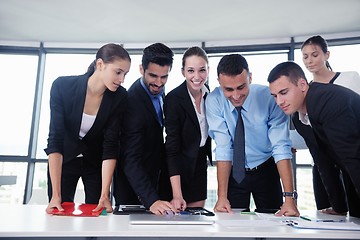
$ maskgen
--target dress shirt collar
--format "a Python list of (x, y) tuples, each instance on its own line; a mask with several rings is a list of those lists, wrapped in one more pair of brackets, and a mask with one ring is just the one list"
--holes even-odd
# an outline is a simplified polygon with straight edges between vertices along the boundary
[(299, 111), (299, 120), (305, 125), (311, 126), (311, 124), (307, 113), (303, 114), (305, 113), (300, 113)]
[[(209, 93), (209, 91), (205, 86), (204, 84), (201, 90), (202, 94), (202, 99), (204, 96), (204, 95)], [(187, 90), (192, 102), (195, 103), (195, 99), (194, 98), (190, 92), (188, 87), (187, 86)]]

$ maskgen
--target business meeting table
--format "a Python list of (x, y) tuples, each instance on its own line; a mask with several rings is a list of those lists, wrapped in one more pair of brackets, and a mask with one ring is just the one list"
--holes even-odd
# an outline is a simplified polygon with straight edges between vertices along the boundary
[[(0, 205), (0, 238), (11, 239), (90, 239), (129, 239), (133, 240), (140, 239), (234, 239), (360, 239), (360, 219), (346, 216), (336, 216), (326, 215), (316, 211), (301, 211), (302, 216), (308, 220), (301, 218), (275, 217), (273, 214), (243, 213), (239, 210), (235, 210), (233, 214), (225, 213), (217, 213), (213, 216), (205, 216), (214, 220), (214, 224), (210, 225), (135, 225), (129, 224), (129, 215), (119, 215), (109, 214), (96, 217), (61, 216), (45, 214), (45, 205), (5, 205)], [(325, 220), (336, 221), (329, 222)]]

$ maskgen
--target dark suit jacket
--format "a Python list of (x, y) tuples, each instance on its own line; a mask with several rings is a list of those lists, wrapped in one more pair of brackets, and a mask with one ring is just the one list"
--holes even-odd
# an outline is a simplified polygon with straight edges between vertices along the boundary
[(123, 114), (126, 106), (127, 96), (126, 90), (121, 86), (114, 93), (106, 89), (98, 112), (94, 124), (82, 140), (78, 138), (82, 117), (86, 94), (87, 84), (90, 74), (86, 74), (78, 76), (74, 76), (60, 77), (54, 81), (51, 89), (50, 106), (51, 111), (49, 135), (47, 148), (44, 150), (48, 154), (56, 152), (62, 154), (64, 162), (70, 161), (76, 157), (81, 153), (89, 163), (101, 166), (102, 160), (109, 159), (117, 159), (119, 148), (119, 129)]
[[(159, 194), (159, 187), (162, 169), (166, 170), (165, 154), (163, 132), (163, 128), (158, 121), (155, 109), (149, 96), (140, 83), (141, 77), (128, 89), (128, 105), (122, 127), (122, 143), (120, 157), (120, 164), (117, 168), (116, 173), (116, 189), (115, 193), (116, 205), (125, 204), (139, 204), (138, 197), (141, 203), (148, 208), (156, 201), (160, 199)], [(169, 182), (168, 174), (163, 173), (167, 176), (165, 178)]]
[(169, 172), (169, 176), (181, 175), (181, 180), (190, 184), (195, 173), (195, 168), (198, 161), (203, 161), (203, 165), (207, 165), (206, 157), (207, 155), (211, 161), (211, 140), (209, 136), (204, 146), (206, 155), (198, 157), (199, 149), (201, 138), (200, 127), (197, 116), (186, 86), (186, 80), (182, 84), (167, 94), (165, 98), (164, 109), (166, 133), (166, 141), (165, 145), (166, 149), (166, 156)]
[(335, 160), (340, 167), (348, 173), (355, 188), (360, 197), (360, 113), (360, 95), (347, 88), (333, 84), (323, 84), (315, 82), (311, 84), (306, 96), (306, 106), (310, 121), (319, 147), (331, 156), (335, 156)]
[[(322, 200), (323, 196), (319, 195), (314, 188), (315, 199), (317, 203), (322, 206), (319, 208), (325, 208), (330, 206), (323, 206), (324, 203), (331, 204), (334, 210), (338, 212), (347, 212), (348, 210), (345, 192), (341, 177), (341, 173), (338, 167), (336, 166), (334, 156), (329, 155), (327, 152), (320, 148), (317, 143), (316, 138), (311, 127), (302, 123), (299, 118), (298, 111), (292, 116), (292, 120), (297, 131), (303, 137), (316, 165), (316, 171), (318, 170), (327, 195), (327, 198), (324, 195), (325, 200)], [(317, 184), (316, 182), (313, 184)], [(328, 202), (326, 201), (328, 198)]]

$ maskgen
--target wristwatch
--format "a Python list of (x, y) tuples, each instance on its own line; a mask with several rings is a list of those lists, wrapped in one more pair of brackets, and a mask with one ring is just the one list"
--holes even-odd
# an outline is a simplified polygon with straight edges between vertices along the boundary
[(298, 197), (298, 195), (295, 189), (293, 192), (283, 192), (283, 197), (290, 197), (296, 200)]

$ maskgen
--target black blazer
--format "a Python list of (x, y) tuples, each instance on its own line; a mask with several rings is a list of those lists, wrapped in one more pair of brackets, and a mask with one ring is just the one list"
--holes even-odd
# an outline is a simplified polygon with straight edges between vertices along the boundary
[(199, 147), (201, 139), (200, 127), (197, 116), (186, 86), (186, 80), (182, 84), (167, 94), (165, 98), (164, 109), (166, 133), (166, 141), (165, 145), (166, 149), (166, 158), (169, 172), (169, 176), (181, 175), (181, 180), (190, 184), (195, 173), (195, 168), (198, 161), (204, 161), (203, 164), (207, 164), (206, 157), (207, 155), (211, 162), (211, 138), (208, 136), (206, 143), (203, 147), (205, 148), (205, 156), (200, 156), (198, 160)]
[(326, 191), (328, 199), (332, 207), (336, 210), (340, 212), (347, 212), (347, 207), (346, 196), (340, 173), (339, 169), (336, 165), (334, 155), (329, 155), (328, 152), (319, 147), (317, 143), (316, 138), (311, 127), (302, 123), (299, 118), (299, 113), (297, 112), (292, 116), (292, 120), (297, 131), (304, 139), (309, 150), (311, 154), (315, 164), (321, 177), (322, 182)]
[(336, 163), (343, 169), (347, 171), (360, 197), (360, 123), (360, 95), (347, 88), (333, 84), (323, 84), (314, 82), (310, 84), (306, 97), (306, 105), (308, 114), (319, 148), (326, 152), (331, 156), (335, 156)]
[(55, 152), (62, 154), (64, 162), (67, 162), (81, 154), (91, 163), (101, 166), (102, 160), (109, 159), (117, 159), (119, 148), (119, 129), (126, 106), (127, 98), (127, 92), (121, 85), (114, 93), (106, 89), (100, 107), (93, 125), (87, 134), (80, 140), (79, 134), (87, 88), (87, 84), (90, 73), (78, 76), (73, 76), (59, 77), (53, 82), (50, 95), (50, 107), (51, 111), (48, 144), (45, 151), (48, 155)]
[(120, 166), (117, 167), (116, 175), (116, 194), (115, 192), (116, 205), (125, 204), (137, 204), (137, 198), (148, 208), (156, 201), (160, 199), (158, 190), (160, 175), (166, 168), (164, 144), (163, 132), (163, 128), (158, 121), (155, 109), (149, 96), (140, 83), (141, 77), (128, 89), (128, 105), (122, 127), (122, 143), (120, 157)]

